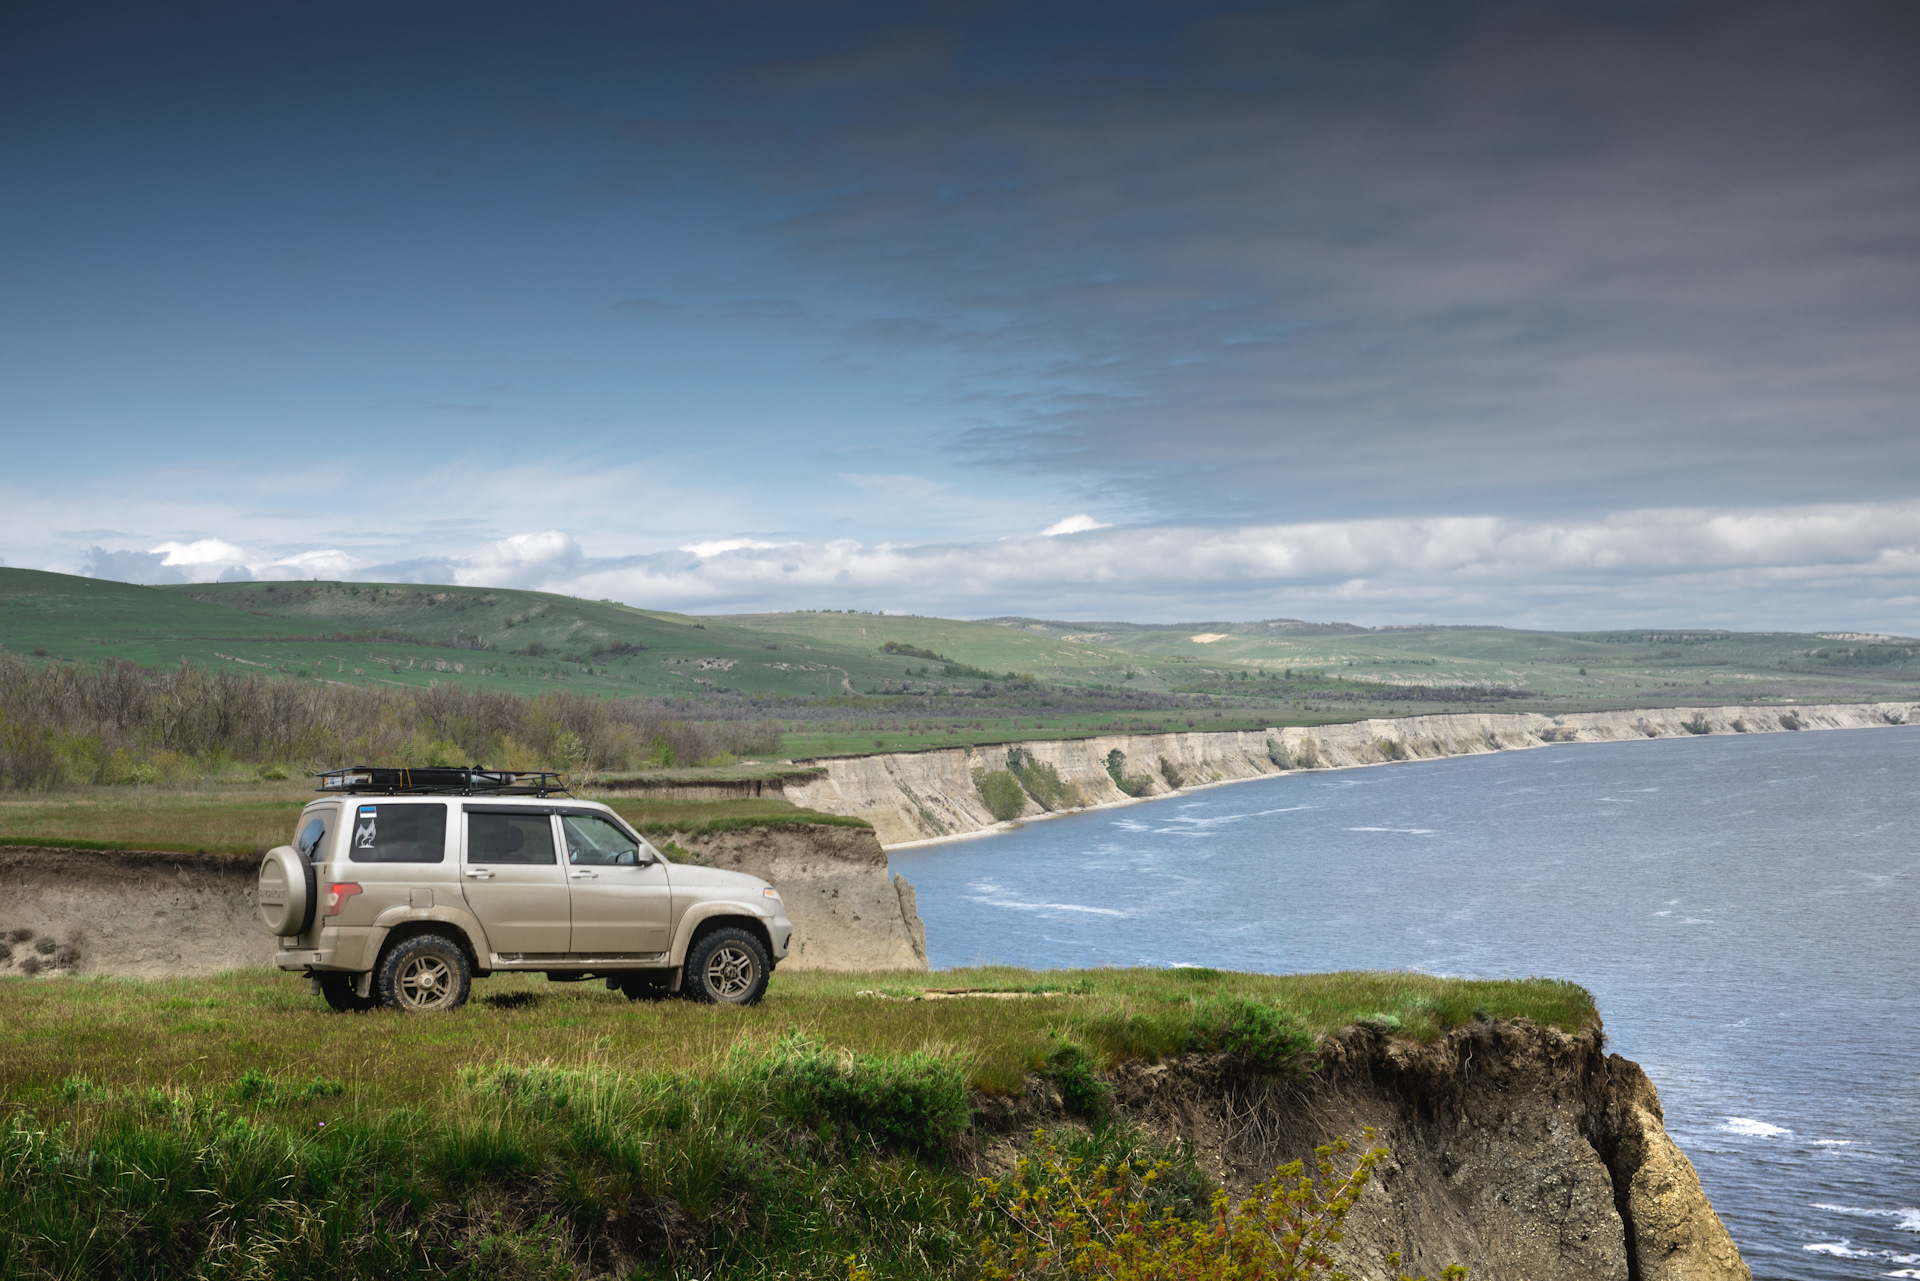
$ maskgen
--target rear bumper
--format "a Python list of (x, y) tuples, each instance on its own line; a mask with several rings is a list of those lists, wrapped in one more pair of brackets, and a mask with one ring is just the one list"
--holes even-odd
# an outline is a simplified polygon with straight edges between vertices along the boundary
[(359, 972), (370, 968), (365, 956), (370, 927), (326, 927), (321, 930), (316, 946), (287, 949), (276, 953), (274, 963), (277, 968), (292, 972), (317, 971)]

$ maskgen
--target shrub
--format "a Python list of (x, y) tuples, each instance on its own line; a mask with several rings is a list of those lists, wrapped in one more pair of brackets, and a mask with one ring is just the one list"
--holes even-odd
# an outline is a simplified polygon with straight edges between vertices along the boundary
[(1092, 1120), (1102, 1118), (1107, 1114), (1111, 1097), (1111, 1089), (1095, 1074), (1095, 1057), (1082, 1047), (1071, 1042), (1063, 1042), (1048, 1056), (1046, 1074), (1060, 1090), (1064, 1106), (1070, 1114)]
[(1791, 731), (1799, 731), (1806, 727), (1795, 712), (1781, 713), (1778, 717), (1779, 724), (1785, 729)]
[(780, 1040), (763, 1063), (775, 1105), (793, 1120), (813, 1128), (831, 1121), (886, 1146), (905, 1149), (923, 1157), (943, 1157), (970, 1121), (966, 1075), (958, 1061), (923, 1051), (893, 1056), (830, 1053), (822, 1044), (795, 1032)]
[(1692, 719), (1682, 722), (1682, 728), (1688, 733), (1694, 735), (1705, 735), (1711, 733), (1712, 728), (1703, 713), (1698, 713)]
[(1407, 759), (1409, 754), (1403, 743), (1399, 740), (1384, 738), (1375, 739), (1375, 749), (1385, 761), (1401, 761)]
[(990, 813), (997, 821), (1006, 822), (1018, 817), (1024, 810), (1027, 798), (1017, 779), (1009, 771), (976, 769), (973, 774), (976, 788)]
[(1170, 787), (1177, 790), (1183, 785), (1184, 775), (1179, 765), (1162, 756), (1158, 760), (1161, 775)]
[[(1299, 1281), (1334, 1268), (1328, 1246), (1342, 1240), (1342, 1225), (1388, 1151), (1376, 1147), (1362, 1154), (1343, 1176), (1334, 1160), (1352, 1149), (1344, 1138), (1316, 1148), (1314, 1175), (1299, 1161), (1283, 1166), (1235, 1207), (1224, 1192), (1216, 1192), (1206, 1216), (1188, 1220), (1169, 1210), (1154, 1215), (1150, 1198), (1171, 1167), (1163, 1160), (1138, 1173), (1129, 1162), (1088, 1168), (1083, 1160), (1063, 1155), (1058, 1146), (1037, 1135), (1038, 1157), (1023, 1158), (1010, 1179), (982, 1179), (974, 1207), (992, 1213), (1010, 1228), (1011, 1246), (991, 1239), (985, 1247), (983, 1275), (991, 1281), (1025, 1278), (1160, 1278), (1205, 1281), (1258, 1277), (1268, 1281)], [(1465, 1270), (1456, 1266), (1442, 1272), (1443, 1281), (1465, 1278)], [(1401, 1258), (1396, 1252), (1387, 1261), (1397, 1268)]]
[(1145, 795), (1152, 789), (1152, 779), (1145, 775), (1128, 775), (1124, 773), (1126, 760), (1125, 753), (1119, 749), (1114, 749), (1108, 753), (1105, 764), (1106, 771), (1120, 790), (1126, 795), (1134, 797)]
[(1749, 727), (1743, 718), (1737, 718), (1731, 722), (1731, 728), (1737, 733), (1745, 734), (1749, 732)]
[(1265, 1071), (1293, 1075), (1303, 1075), (1316, 1042), (1301, 1018), (1290, 1011), (1245, 996), (1213, 997), (1201, 1002), (1195, 1013), (1195, 1023), (1216, 1047), (1226, 1049)]
[(1009, 747), (1006, 752), (1008, 770), (1032, 798), (1045, 809), (1051, 811), (1076, 807), (1080, 800), (1077, 790), (1061, 780), (1054, 765), (1037, 760), (1030, 752), (1018, 747)]

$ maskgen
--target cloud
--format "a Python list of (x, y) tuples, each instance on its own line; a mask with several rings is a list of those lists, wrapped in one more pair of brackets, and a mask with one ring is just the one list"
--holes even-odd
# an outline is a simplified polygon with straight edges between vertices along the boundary
[(680, 549), (700, 557), (711, 557), (734, 551), (747, 550), (768, 550), (776, 548), (782, 544), (750, 538), (730, 538), (701, 542), (685, 546)]
[(90, 548), (86, 562), (79, 572), (85, 576), (139, 584), (179, 583), (189, 581), (184, 573), (167, 565), (168, 555), (159, 552), (109, 551), (96, 545)]
[(511, 587), (538, 587), (548, 582), (565, 579), (579, 571), (583, 561), (582, 549), (569, 534), (557, 529), (536, 533), (515, 535), (489, 544), (458, 563), (453, 580), (459, 584)]
[(153, 553), (163, 556), (162, 564), (172, 567), (196, 567), (208, 565), (222, 565), (242, 560), (245, 554), (239, 547), (216, 538), (198, 540), (190, 543), (164, 542), (152, 549)]
[[(333, 549), (274, 556), (241, 554), (230, 565), (205, 560), (189, 567), (199, 582), (223, 575), (453, 583), (544, 590), (660, 608), (725, 611), (847, 606), (964, 616), (1131, 617), (1143, 621), (1291, 616), (1373, 623), (1491, 623), (1558, 628), (1606, 628), (1644, 624), (1920, 632), (1920, 503), (1741, 509), (1669, 508), (1612, 513), (1596, 519), (1530, 520), (1491, 516), (1408, 518), (1230, 526), (1112, 526), (1073, 517), (1039, 534), (967, 542), (923, 543), (722, 538), (665, 551), (594, 556), (564, 529), (519, 534), (452, 555), (370, 564)], [(94, 548), (90, 571), (131, 581), (185, 581), (162, 553), (113, 553)]]
[(1097, 521), (1087, 514), (1082, 513), (1067, 517), (1040, 531), (1040, 536), (1047, 537), (1090, 531), (1109, 527), (1109, 524)]
[[(546, 589), (652, 606), (697, 609), (773, 609), (856, 603), (896, 610), (967, 615), (1034, 613), (1049, 617), (1133, 615), (1140, 618), (1301, 616), (1373, 622), (1489, 622), (1566, 627), (1623, 627), (1651, 620), (1676, 625), (1769, 626), (1811, 629), (1845, 624), (1891, 631), (1920, 631), (1920, 504), (1727, 511), (1672, 509), (1618, 513), (1590, 521), (1530, 521), (1481, 516), (1224, 527), (1172, 526), (1089, 529), (1068, 540), (1047, 534), (977, 543), (906, 545), (839, 540), (771, 545), (733, 539), (734, 546), (575, 561), (538, 580)], [(486, 581), (488, 571), (470, 563), (460, 581)], [(538, 573), (529, 561), (514, 585), (532, 585)]]
[(1920, 397), (1920, 301), (1911, 271), (1920, 163), (1904, 125), (1920, 107), (1920, 22), (1892, 4), (1819, 12), (1788, 2), (1683, 6), (1348, 5), (1310, 2), (1223, 14), (1199, 9), (1153, 33), (1047, 28), (987, 9), (966, 29), (967, 53), (936, 57), (894, 33), (860, 32), (808, 66), (915, 66), (914, 75), (845, 82), (770, 67), (761, 109), (795, 125), (765, 135), (780, 162), (762, 167), (793, 260), (873, 306), (861, 335), (893, 317), (888, 342), (918, 346), (953, 371), (946, 398), (974, 410), (959, 456), (984, 468), (1058, 478), (1148, 521), (1340, 519), (1362, 514), (1488, 511), (1530, 517), (1716, 502), (1785, 505), (1920, 493), (1920, 443), (1910, 408)]

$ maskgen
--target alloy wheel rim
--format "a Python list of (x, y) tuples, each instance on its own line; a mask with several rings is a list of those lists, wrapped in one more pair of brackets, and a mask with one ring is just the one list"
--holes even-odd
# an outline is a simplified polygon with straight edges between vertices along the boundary
[(752, 956), (742, 948), (727, 946), (716, 951), (710, 959), (706, 968), (706, 981), (710, 990), (721, 998), (729, 999), (744, 995), (751, 987), (755, 978), (756, 968)]
[(427, 956), (413, 958), (403, 966), (396, 987), (401, 1003), (410, 1009), (427, 1009), (446, 1004), (451, 997), (453, 976), (451, 968), (442, 958)]

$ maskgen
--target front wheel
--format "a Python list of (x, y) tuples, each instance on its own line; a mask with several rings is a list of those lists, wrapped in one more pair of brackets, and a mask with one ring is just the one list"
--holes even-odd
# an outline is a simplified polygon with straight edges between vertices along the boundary
[(319, 976), (321, 992), (328, 1005), (336, 1012), (360, 1013), (374, 1009), (380, 1003), (374, 994), (363, 998), (357, 994), (357, 975), (342, 973), (324, 973)]
[(375, 984), (381, 1004), (409, 1013), (456, 1010), (465, 1003), (470, 991), (471, 974), (463, 951), (449, 939), (439, 934), (423, 934), (405, 940), (389, 951), (379, 969)]
[(712, 1004), (750, 1005), (758, 1002), (765, 990), (771, 968), (764, 945), (751, 933), (737, 928), (721, 928), (703, 936), (690, 948), (686, 959), (682, 990), (689, 999)]

